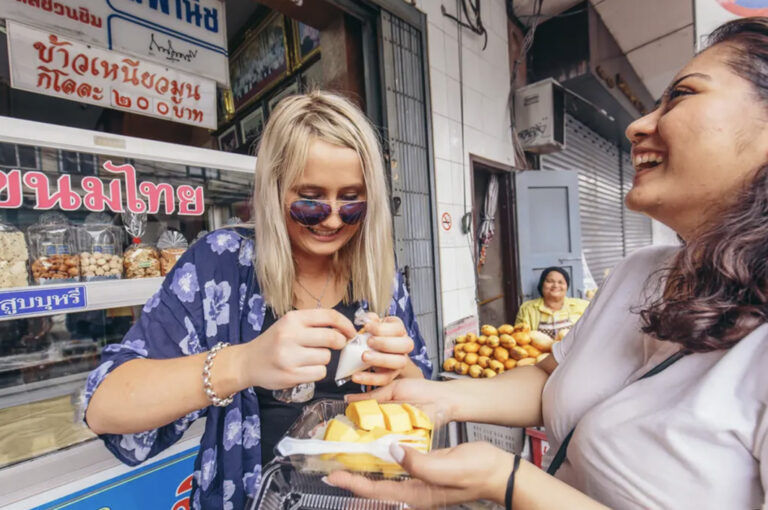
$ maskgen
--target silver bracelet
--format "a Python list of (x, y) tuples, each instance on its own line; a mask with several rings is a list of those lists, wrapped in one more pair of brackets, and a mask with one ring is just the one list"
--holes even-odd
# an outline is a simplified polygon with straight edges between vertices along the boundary
[(228, 397), (223, 399), (218, 397), (214, 391), (211, 380), (211, 371), (213, 366), (213, 362), (218, 352), (231, 345), (229, 343), (219, 342), (211, 348), (207, 355), (204, 365), (202, 374), (204, 391), (214, 406), (221, 407), (225, 407), (229, 405), (233, 402), (234, 393)]

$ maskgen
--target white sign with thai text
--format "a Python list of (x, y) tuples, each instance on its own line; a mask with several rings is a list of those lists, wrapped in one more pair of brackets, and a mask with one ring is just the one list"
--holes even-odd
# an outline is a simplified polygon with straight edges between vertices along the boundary
[(216, 87), (214, 81), (174, 70), (115, 52), (93, 47), (14, 22), (7, 22), (12, 87), (28, 91), (165, 119), (211, 129), (216, 127)]
[(0, 17), (23, 22), (67, 36), (74, 40), (95, 44), (101, 47), (133, 55), (194, 74), (211, 78), (226, 86), (229, 82), (225, 5), (222, 0), (0, 0)]

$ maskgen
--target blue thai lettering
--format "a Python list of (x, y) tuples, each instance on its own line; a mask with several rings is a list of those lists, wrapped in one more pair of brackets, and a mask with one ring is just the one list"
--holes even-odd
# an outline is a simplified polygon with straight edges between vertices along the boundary
[(204, 24), (206, 29), (211, 32), (218, 33), (219, 29), (218, 11), (216, 8), (212, 8), (204, 7)]
[(202, 15), (200, 9), (199, 0), (194, 0), (194, 3), (190, 2), (190, 0), (183, 0), (185, 8), (185, 17), (187, 23), (194, 23), (197, 27), (201, 27)]

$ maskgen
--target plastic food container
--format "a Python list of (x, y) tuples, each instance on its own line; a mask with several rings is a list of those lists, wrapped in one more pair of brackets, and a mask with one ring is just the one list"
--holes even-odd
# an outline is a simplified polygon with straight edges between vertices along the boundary
[(43, 284), (73, 282), (79, 281), (80, 269), (76, 231), (61, 213), (46, 213), (40, 217), (38, 223), (28, 228), (29, 250), (33, 280), (37, 284)]
[(123, 224), (125, 229), (132, 241), (130, 247), (126, 249), (123, 255), (124, 262), (125, 278), (130, 279), (156, 277), (161, 277), (160, 255), (157, 249), (149, 245), (142, 242), (141, 238), (145, 234), (146, 230), (147, 216), (145, 212), (140, 214), (129, 212), (123, 213)]
[(379, 501), (360, 498), (345, 490), (327, 485), (321, 479), (323, 475), (298, 472), (292, 466), (274, 460), (263, 471), (262, 483), (257, 497), (245, 505), (246, 510), (302, 510), (306, 509), (319, 510), (401, 510), (407, 507), (403, 503)]
[(160, 255), (161, 275), (164, 276), (168, 274), (179, 259), (185, 252), (189, 246), (187, 241), (181, 233), (177, 231), (167, 231), (161, 235), (157, 243)]
[[(285, 436), (301, 439), (322, 438), (327, 425), (330, 420), (344, 414), (348, 404), (341, 400), (322, 399), (306, 406), (298, 420), (290, 427)], [(393, 469), (387, 469), (385, 473), (376, 467), (361, 469), (355, 469), (329, 455), (314, 455), (298, 454), (284, 457), (275, 449), (275, 462), (290, 465), (298, 472), (324, 475), (333, 471), (342, 470), (357, 472), (362, 474), (384, 476), (390, 478), (408, 476), (401, 468)], [(435, 449), (444, 444), (445, 428), (440, 425), (444, 422), (445, 412), (439, 409), (415, 405), (427, 414), (434, 425), (430, 440), (430, 449)]]
[(82, 227), (78, 229), (81, 277), (83, 281), (96, 281), (122, 278), (123, 266), (123, 246), (121, 229), (111, 223), (111, 219), (107, 214), (89, 214)]
[(23, 233), (14, 227), (4, 223), (0, 223), (0, 288), (24, 287), (28, 285), (28, 277), (27, 262), (29, 257), (26, 240)]

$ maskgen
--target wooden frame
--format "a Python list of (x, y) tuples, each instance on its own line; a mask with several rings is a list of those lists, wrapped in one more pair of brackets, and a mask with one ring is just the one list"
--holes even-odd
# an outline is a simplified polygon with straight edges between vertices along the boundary
[(243, 41), (230, 59), (230, 78), (235, 110), (239, 110), (260, 97), (291, 72), (291, 65), (285, 24), (287, 19), (281, 14), (273, 13), (265, 18), (255, 29), (247, 33)]
[(271, 114), (278, 102), (285, 97), (290, 95), (299, 93), (299, 80), (294, 80), (285, 87), (280, 90), (271, 97), (269, 99), (267, 104), (268, 108), (268, 113)]
[(239, 141), (237, 131), (237, 124), (233, 124), (232, 126), (228, 128), (218, 135), (218, 142), (219, 150), (223, 151), (230, 152), (236, 149), (239, 145)]
[[(511, 166), (474, 155), (470, 154), (470, 177), (472, 197), (475, 197), (475, 172), (480, 171), (497, 175), (499, 179), (499, 203), (496, 215), (500, 220), (500, 231), (497, 233), (502, 252), (502, 264), (503, 294), (505, 302), (505, 313), (507, 320), (511, 322), (515, 320), (521, 300), (521, 295), (519, 291), (519, 263), (516, 231), (517, 227), (517, 219), (515, 213), (515, 184), (514, 173), (520, 170)], [(478, 232), (479, 226), (476, 215), (473, 213), (473, 233)], [(473, 241), (473, 249), (476, 249), (476, 237)], [(475, 204), (475, 207), (482, 207), (482, 204)], [(475, 286), (479, 286), (478, 280)]]
[(241, 119), (239, 123), (240, 125), (241, 144), (247, 144), (252, 139), (260, 137), (265, 125), (265, 116), (263, 104), (260, 104)]
[(320, 31), (314, 27), (292, 19), (292, 30), (293, 52), (296, 60), (293, 69), (297, 69), (302, 66), (320, 52)]

